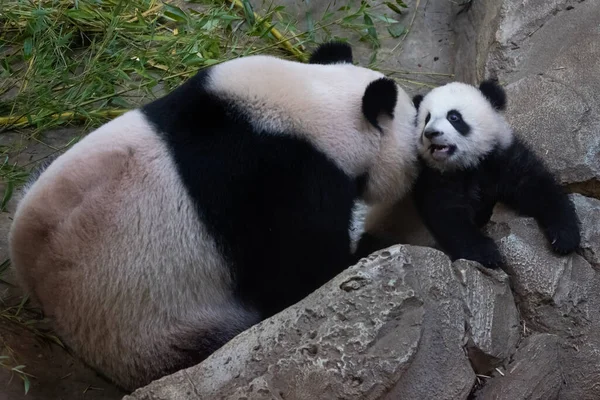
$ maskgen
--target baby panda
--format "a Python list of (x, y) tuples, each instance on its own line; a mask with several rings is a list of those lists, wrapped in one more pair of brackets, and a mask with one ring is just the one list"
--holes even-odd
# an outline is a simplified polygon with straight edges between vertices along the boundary
[(21, 284), (41, 306), (65, 344), (85, 362), (126, 390), (132, 390), (160, 377), (200, 362), (243, 330), (301, 300), (351, 264), (350, 229), (352, 208), (358, 199), (371, 203), (399, 199), (411, 188), (418, 170), (414, 121), (417, 112), (409, 96), (384, 74), (352, 64), (352, 49), (345, 44), (331, 43), (318, 47), (307, 64), (265, 56), (238, 58), (201, 71), (171, 93), (117, 118), (96, 129), (51, 163), (29, 187), (18, 205), (10, 232), (10, 257)]
[(359, 242), (356, 257), (363, 257), (376, 250), (398, 243), (435, 246), (447, 253), (452, 260), (465, 259), (476, 261), (489, 268), (495, 268), (502, 265), (503, 259), (494, 241), (480, 230), (490, 219), (496, 202), (501, 202), (523, 215), (534, 217), (544, 232), (554, 252), (561, 255), (569, 254), (578, 248), (580, 243), (579, 222), (572, 203), (544, 164), (520, 138), (515, 135), (503, 115), (506, 105), (506, 93), (493, 79), (481, 83), (479, 88), (464, 83), (454, 82), (434, 89), (424, 96), (415, 96), (413, 100), (417, 108), (418, 150), (421, 163), (421, 171), (410, 196), (393, 205), (376, 205), (367, 214), (364, 232)]

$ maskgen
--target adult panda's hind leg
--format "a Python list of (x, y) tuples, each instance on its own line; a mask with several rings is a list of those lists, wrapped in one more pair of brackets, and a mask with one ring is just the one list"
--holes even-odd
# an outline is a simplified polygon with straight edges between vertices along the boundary
[(151, 369), (147, 370), (145, 374), (138, 374), (136, 379), (128, 382), (124, 385), (126, 389), (131, 389), (146, 385), (152, 381), (159, 378), (198, 364), (202, 362), (238, 335), (261, 321), (259, 313), (242, 307), (233, 302), (229, 304), (199, 312), (196, 319), (186, 320), (182, 319), (176, 328), (172, 328), (165, 336), (168, 346), (158, 350), (162, 360), (156, 360), (156, 353), (149, 352), (141, 357), (146, 363), (154, 358)]

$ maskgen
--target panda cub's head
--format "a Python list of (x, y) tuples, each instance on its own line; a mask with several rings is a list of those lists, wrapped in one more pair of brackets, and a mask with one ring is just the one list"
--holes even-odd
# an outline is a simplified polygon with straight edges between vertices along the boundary
[(413, 101), (418, 110), (416, 123), (420, 137), (418, 141), (419, 153), (428, 166), (443, 171), (461, 170), (476, 166), (494, 149), (508, 147), (512, 142), (512, 131), (502, 113), (506, 106), (506, 96), (504, 91), (496, 82), (489, 80), (481, 83), (479, 88), (461, 82), (453, 82), (434, 89), (424, 96), (419, 95), (414, 97)]

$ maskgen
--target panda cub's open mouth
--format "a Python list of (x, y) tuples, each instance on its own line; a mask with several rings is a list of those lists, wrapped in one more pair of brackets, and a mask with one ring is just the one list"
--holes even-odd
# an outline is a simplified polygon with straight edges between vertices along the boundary
[(456, 149), (456, 145), (445, 145), (431, 144), (429, 148), (430, 152), (432, 156), (435, 160), (443, 160), (449, 157), (454, 153)]

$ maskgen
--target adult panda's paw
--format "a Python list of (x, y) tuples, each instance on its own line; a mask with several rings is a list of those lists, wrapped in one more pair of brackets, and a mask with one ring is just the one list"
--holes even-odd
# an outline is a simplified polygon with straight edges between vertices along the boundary
[(569, 227), (548, 227), (546, 230), (546, 234), (554, 252), (560, 255), (566, 255), (570, 254), (579, 248), (581, 240), (580, 232), (577, 226), (573, 226)]
[(455, 258), (459, 258), (477, 262), (483, 266), (490, 269), (494, 269), (502, 267), (504, 264), (504, 260), (495, 243), (491, 238), (487, 238), (479, 243), (474, 243), (470, 249), (457, 257)]

